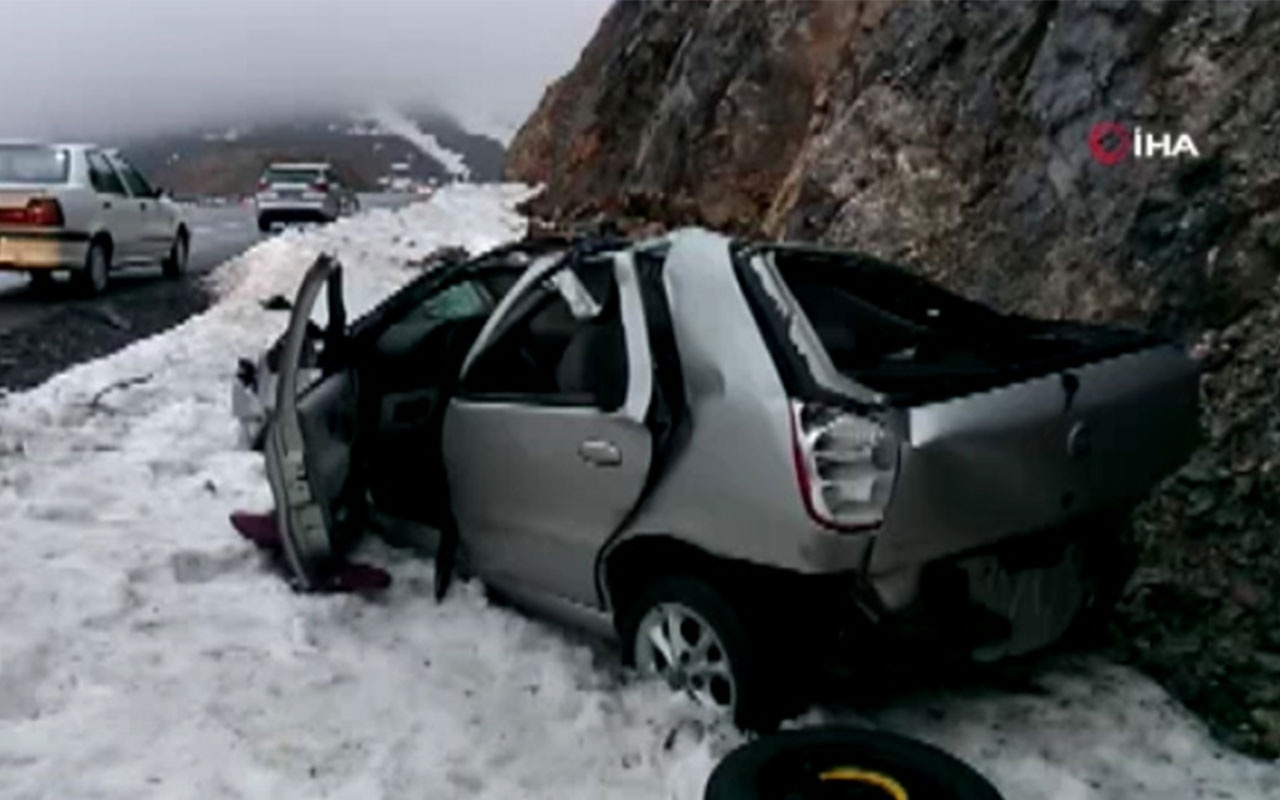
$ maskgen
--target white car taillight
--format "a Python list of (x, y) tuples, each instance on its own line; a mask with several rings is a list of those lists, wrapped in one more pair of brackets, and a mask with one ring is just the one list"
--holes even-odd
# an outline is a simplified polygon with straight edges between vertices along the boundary
[(898, 465), (898, 439), (879, 422), (838, 407), (797, 401), (791, 401), (793, 446), (798, 486), (807, 511), (814, 520), (825, 526), (844, 532), (866, 531), (880, 526), (892, 492)]
[(9, 224), (42, 227), (61, 227), (64, 223), (64, 217), (61, 205), (55, 198), (33, 198), (23, 207), (0, 209), (0, 223)]

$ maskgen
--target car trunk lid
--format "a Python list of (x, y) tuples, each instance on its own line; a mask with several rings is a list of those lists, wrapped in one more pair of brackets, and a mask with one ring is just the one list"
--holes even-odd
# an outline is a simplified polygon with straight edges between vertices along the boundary
[(873, 495), (863, 514), (877, 523), (863, 533), (876, 536), (868, 569), (876, 576), (945, 556), (974, 550), (1006, 537), (1049, 529), (1100, 512), (1127, 508), (1188, 456), (1197, 434), (1198, 373), (1193, 362), (1176, 347), (1145, 333), (1078, 323), (1043, 321), (1003, 314), (960, 297), (884, 263), (853, 254), (769, 246), (746, 253), (746, 285), (793, 398), (845, 409), (897, 441), (897, 459), (879, 455), (876, 486), (891, 478), (892, 491)]
[(1194, 364), (1173, 346), (1144, 349), (989, 390), (905, 409), (906, 435), (900, 447), (899, 473), (883, 529), (875, 545), (871, 565), (873, 574), (976, 548), (1011, 535), (1055, 528), (1087, 514), (1128, 507), (1187, 458), (1196, 440), (1198, 377)]

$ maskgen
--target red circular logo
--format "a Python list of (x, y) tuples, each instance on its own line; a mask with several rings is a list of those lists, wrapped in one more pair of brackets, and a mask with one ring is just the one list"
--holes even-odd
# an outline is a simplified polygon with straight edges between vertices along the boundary
[[(1132, 138), (1130, 133), (1124, 125), (1114, 122), (1101, 122), (1094, 125), (1089, 132), (1088, 144), (1094, 159), (1102, 165), (1114, 165), (1125, 159), (1129, 155), (1132, 148)], [(1107, 147), (1107, 138), (1111, 137), (1111, 146)]]

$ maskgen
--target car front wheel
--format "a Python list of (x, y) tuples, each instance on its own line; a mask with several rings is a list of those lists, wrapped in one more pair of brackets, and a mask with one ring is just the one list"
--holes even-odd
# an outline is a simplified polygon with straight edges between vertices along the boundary
[(672, 576), (656, 581), (638, 593), (619, 614), (618, 627), (626, 658), (641, 674), (659, 677), (675, 690), (684, 692), (701, 705), (721, 711), (743, 727), (756, 727), (769, 723), (758, 677), (761, 665), (748, 625), (723, 592), (704, 580), (689, 576)]
[(185, 232), (180, 232), (175, 239), (169, 254), (163, 262), (163, 272), (166, 277), (174, 278), (179, 277), (186, 272), (189, 258), (189, 243)]

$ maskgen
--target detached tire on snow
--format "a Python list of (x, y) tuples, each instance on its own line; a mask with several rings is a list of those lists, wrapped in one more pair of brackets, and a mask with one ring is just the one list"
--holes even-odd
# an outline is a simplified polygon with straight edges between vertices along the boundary
[(866, 800), (1004, 800), (992, 784), (965, 763), (930, 745), (893, 734), (853, 728), (818, 728), (785, 732), (762, 737), (730, 753), (713, 771), (704, 796), (705, 800), (821, 800), (843, 798)]

